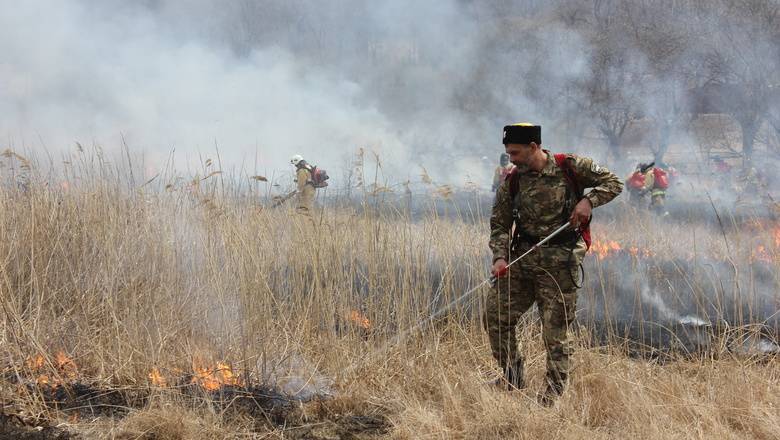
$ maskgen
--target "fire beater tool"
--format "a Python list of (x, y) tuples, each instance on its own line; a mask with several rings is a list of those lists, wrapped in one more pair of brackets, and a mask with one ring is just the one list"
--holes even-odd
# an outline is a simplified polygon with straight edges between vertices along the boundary
[(281, 196), (277, 196), (273, 198), (273, 201), (272, 208), (275, 208), (282, 205), (283, 204), (291, 198), (297, 194), (297, 190), (293, 190), (293, 191), (285, 195)]
[[(383, 345), (380, 349), (376, 350), (366, 357), (366, 360), (378, 354), (386, 352), (392, 346), (400, 342), (420, 330), (423, 326), (441, 316), (453, 307), (485, 285), (489, 283), (494, 286), (498, 279), (494, 274), (485, 279), (480, 283), (467, 291), (454, 300), (439, 309), (426, 318), (417, 322), (415, 325), (400, 333)], [(508, 268), (522, 259), (532, 252), (537, 249), (562, 232), (571, 226), (566, 223), (529, 249), (524, 253), (507, 264)], [(347, 371), (351, 371), (366, 362), (364, 361), (347, 369)]]

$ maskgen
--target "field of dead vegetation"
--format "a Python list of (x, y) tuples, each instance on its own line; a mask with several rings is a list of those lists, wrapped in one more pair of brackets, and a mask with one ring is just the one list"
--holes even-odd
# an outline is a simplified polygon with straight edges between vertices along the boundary
[(780, 438), (780, 372), (777, 357), (779, 230), (771, 217), (740, 223), (666, 223), (644, 215), (616, 216), (626, 205), (599, 215), (595, 228), (596, 243), (587, 262), (575, 335), (578, 347), (571, 386), (553, 408), (538, 407), (534, 393), (542, 388), (544, 356), (537, 316), (528, 314), (519, 337), (529, 362), (527, 391), (505, 393), (485, 384), (497, 375), (481, 324), (480, 310), (486, 289), (477, 292), (431, 323), (427, 317), (488, 276), (487, 222), (429, 215), (412, 220), (400, 211), (378, 209), (379, 201), (366, 199), (364, 208), (326, 207), (311, 221), (296, 217), (289, 205), (271, 209), (212, 173), (196, 179), (162, 178), (146, 186), (107, 166), (82, 164), (51, 175), (8, 153), (3, 158), (18, 165), (0, 174), (0, 438), (167, 439), (283, 438), (319, 439), (430, 438), (494, 439), (499, 438)]

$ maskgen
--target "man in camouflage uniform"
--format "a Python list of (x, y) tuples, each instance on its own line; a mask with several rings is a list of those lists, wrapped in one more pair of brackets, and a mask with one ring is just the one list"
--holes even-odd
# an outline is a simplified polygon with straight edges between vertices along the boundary
[(511, 171), (515, 167), (509, 160), (509, 156), (505, 153), (500, 154), (500, 163), (494, 172), (492, 187), (492, 191), (495, 192), (506, 177)]
[(311, 168), (301, 155), (296, 155), (291, 158), (291, 162), (296, 168), (296, 177), (295, 181), (297, 185), (297, 206), (296, 211), (305, 216), (311, 218), (312, 214), (315, 196), (315, 187), (312, 178)]
[[(539, 249), (508, 268), (508, 262), (517, 257), (567, 222), (575, 227), (586, 226), (590, 219), (591, 209), (613, 200), (622, 190), (622, 183), (618, 177), (605, 168), (594, 163), (590, 158), (566, 155), (565, 164), (574, 175), (580, 188), (593, 188), (590, 192), (582, 197), (575, 193), (552, 154), (541, 148), (541, 127), (528, 124), (514, 124), (504, 128), (504, 144), (511, 161), (518, 167), (498, 189), (492, 212), (490, 246), (493, 253), (492, 273), (499, 279), (486, 300), (485, 324), (493, 353), (505, 375), (499, 382), (511, 388), (524, 388), (523, 359), (518, 351), (515, 328), (522, 315), (536, 302), (541, 317), (544, 343), (547, 351), (547, 387), (539, 397), (542, 404), (549, 405), (563, 391), (570, 369), (569, 357), (572, 351), (567, 334), (568, 325), (574, 320), (579, 266), (587, 249), (583, 238), (572, 229), (566, 230)], [(509, 193), (516, 178), (516, 194), (513, 201)]]

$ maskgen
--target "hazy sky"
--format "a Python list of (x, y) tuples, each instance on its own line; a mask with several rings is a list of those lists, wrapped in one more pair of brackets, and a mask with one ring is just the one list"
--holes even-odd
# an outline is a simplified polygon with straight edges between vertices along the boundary
[[(502, 124), (520, 121), (542, 123), (546, 145), (561, 152), (585, 147), (588, 154), (603, 160), (603, 143), (593, 136), (571, 139), (561, 133), (573, 113), (582, 119), (584, 103), (570, 97), (572, 80), (586, 80), (591, 74), (587, 61), (592, 51), (586, 37), (568, 28), (561, 18), (575, 2), (438, 0), (434, 2), (338, 0), (324, 2), (320, 0), (26, 0), (22, 2), (0, 0), (0, 147), (24, 150), (73, 151), (76, 141), (116, 152), (123, 136), (133, 153), (144, 154), (152, 168), (161, 164), (175, 147), (178, 168), (194, 164), (199, 154), (212, 158), (217, 144), (226, 170), (243, 167), (250, 173), (289, 168), (289, 156), (298, 153), (338, 174), (347, 156), (362, 147), (379, 153), (389, 181), (417, 180), (423, 165), (437, 181), (461, 184), (468, 178), (487, 184), (501, 149), (499, 138)], [(640, 50), (630, 50), (631, 65), (648, 66)], [(655, 101), (649, 93), (640, 104), (646, 114), (653, 113)], [(642, 85), (629, 80), (621, 85), (628, 96)], [(660, 91), (678, 87), (660, 81)], [(586, 7), (575, 18), (594, 12)], [(505, 29), (527, 29), (509, 35)], [(556, 19), (544, 17), (553, 8)]]
[[(339, 168), (344, 155), (365, 146), (379, 153), (385, 165), (417, 175), (420, 168), (410, 169), (410, 161), (423, 161), (411, 153), (415, 139), (447, 145), (469, 130), (468, 121), (447, 112), (453, 87), (441, 73), (469, 63), (469, 40), (459, 33), (468, 32), (468, 24), (449, 1), (441, 1), (427, 9), (409, 1), (389, 2), (372, 10), (354, 11), (359, 17), (333, 16), (329, 22), (327, 10), (322, 11), (321, 29), (311, 29), (288, 18), (297, 11), (275, 9), (281, 18), (260, 17), (267, 22), (249, 21), (246, 8), (253, 2), (194, 1), (136, 2), (135, 6), (122, 6), (123, 2), (57, 1), (33, 0), (18, 2), (2, 0), (3, 13), (0, 17), (0, 48), (5, 56), (0, 65), (0, 132), (3, 144), (19, 149), (73, 150), (76, 140), (84, 145), (97, 144), (108, 150), (119, 147), (122, 134), (133, 151), (144, 152), (149, 162), (161, 162), (174, 147), (182, 165), (199, 152), (212, 158), (215, 142), (228, 165), (254, 167), (256, 153), (259, 169), (284, 168), (292, 154), (301, 153), (326, 167)], [(409, 81), (417, 90), (399, 98), (400, 104), (390, 105), (369, 81), (355, 81), (362, 64), (372, 63), (365, 53), (384, 58), (397, 57), (398, 71), (386, 71), (383, 80), (375, 69), (365, 70), (379, 81)], [(439, 54), (446, 69), (422, 68), (404, 73), (403, 67), (421, 52)], [(316, 48), (306, 47), (296, 52), (299, 32), (322, 32), (327, 56), (313, 58)], [(302, 20), (321, 10), (302, 8)], [(453, 25), (460, 35), (452, 39), (453, 32), (442, 27)], [(404, 14), (414, 4), (416, 14)], [(417, 46), (404, 45), (414, 37)], [(498, 134), (491, 133), (496, 150)], [(334, 60), (334, 53), (346, 54)]]

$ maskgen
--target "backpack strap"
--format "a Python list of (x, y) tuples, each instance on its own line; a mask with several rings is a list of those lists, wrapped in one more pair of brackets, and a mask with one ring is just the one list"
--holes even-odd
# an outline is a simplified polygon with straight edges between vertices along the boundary
[[(578, 201), (582, 199), (584, 195), (584, 188), (582, 188), (577, 180), (577, 175), (575, 169), (567, 159), (574, 156), (569, 154), (558, 153), (554, 155), (555, 161), (558, 167), (562, 170), (565, 179), (570, 188), (576, 196)], [(588, 223), (579, 227), (578, 231), (582, 237), (586, 244), (587, 249), (589, 249), (591, 245), (590, 224), (590, 218)]]
[(563, 171), (564, 177), (571, 190), (579, 197), (582, 197), (583, 191), (578, 182), (576, 172), (567, 159), (572, 155), (563, 154), (563, 153), (554, 154), (554, 158), (557, 166)]

